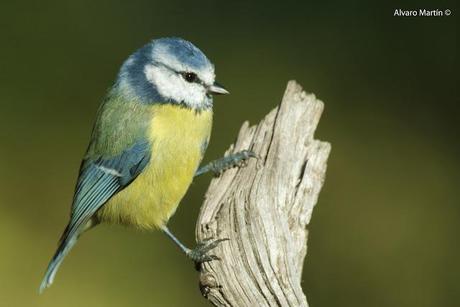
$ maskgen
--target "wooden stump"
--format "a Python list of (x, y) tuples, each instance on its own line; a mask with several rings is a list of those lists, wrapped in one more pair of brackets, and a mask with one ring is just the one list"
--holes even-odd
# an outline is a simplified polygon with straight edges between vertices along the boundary
[(198, 242), (210, 238), (230, 238), (212, 251), (222, 260), (203, 264), (200, 274), (200, 288), (204, 296), (216, 306), (308, 306), (306, 298), (301, 286), (301, 280), (303, 264), (307, 251), (307, 229), (312, 213), (325, 178), (327, 160), (331, 147), (329, 143), (314, 140), (313, 136), (323, 109), (323, 103), (312, 94), (306, 94), (295, 81), (289, 81), (280, 106), (271, 111), (257, 126), (250, 126), (247, 121), (242, 125), (236, 143), (230, 147), (227, 153), (250, 149), (258, 155), (259, 159), (250, 159), (245, 167), (227, 170), (219, 177), (213, 179), (209, 187), (197, 222), (196, 235)]

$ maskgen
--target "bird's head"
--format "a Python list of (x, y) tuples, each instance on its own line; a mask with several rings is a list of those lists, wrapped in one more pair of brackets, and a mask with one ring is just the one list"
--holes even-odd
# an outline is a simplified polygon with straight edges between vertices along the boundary
[(136, 99), (144, 103), (177, 103), (195, 109), (203, 109), (212, 107), (212, 94), (228, 94), (229, 92), (215, 81), (215, 75), (214, 66), (201, 50), (188, 41), (178, 38), (160, 38), (152, 41), (132, 54), (123, 64), (119, 73), (115, 88), (131, 99)]

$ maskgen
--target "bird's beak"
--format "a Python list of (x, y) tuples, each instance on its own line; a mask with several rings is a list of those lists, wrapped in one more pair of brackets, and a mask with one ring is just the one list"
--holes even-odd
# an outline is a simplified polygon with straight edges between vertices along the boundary
[(208, 87), (208, 93), (211, 94), (224, 95), (229, 94), (229, 90), (228, 92), (222, 85), (217, 82), (214, 82), (214, 84)]

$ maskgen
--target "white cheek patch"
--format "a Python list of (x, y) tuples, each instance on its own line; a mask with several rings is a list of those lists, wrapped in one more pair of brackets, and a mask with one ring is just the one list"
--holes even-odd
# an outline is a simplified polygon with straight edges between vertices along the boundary
[(144, 72), (148, 81), (158, 90), (159, 94), (166, 98), (174, 100), (179, 102), (183, 102), (193, 108), (198, 108), (203, 106), (207, 100), (206, 99), (206, 90), (202, 85), (185, 81), (182, 77), (164, 67), (151, 65), (145, 65)]

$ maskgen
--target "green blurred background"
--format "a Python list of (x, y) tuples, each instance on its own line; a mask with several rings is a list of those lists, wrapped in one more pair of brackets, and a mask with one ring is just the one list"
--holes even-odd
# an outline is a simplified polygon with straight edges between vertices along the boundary
[[(457, 40), (457, 11), (454, 3), (409, 1), (373, 5), (364, 1), (339, 1), (317, 4), (306, 1), (257, 2), (99, 1), (61, 1), (2, 1), (0, 5), (0, 87), (1, 91), (0, 154), (0, 306), (207, 306), (198, 289), (197, 274), (189, 261), (161, 233), (143, 233), (116, 227), (102, 226), (85, 235), (64, 263), (53, 287), (38, 297), (37, 291), (42, 275), (67, 220), (79, 163), (86, 146), (97, 107), (123, 60), (133, 51), (154, 37), (180, 36), (192, 41), (204, 51), (216, 65), (218, 78), (233, 94), (215, 100), (215, 125), (206, 160), (219, 157), (234, 139), (242, 121), (256, 123), (279, 102), (288, 80), (295, 79), (325, 102), (325, 111), (316, 134), (318, 138), (332, 143), (327, 178), (310, 226), (309, 248), (303, 276), (303, 285), (311, 306), (454, 306), (460, 301), (458, 256), (459, 252), (459, 119)], [(209, 176), (197, 179), (169, 225), (187, 245), (194, 245), (194, 226), (205, 189), (210, 180)], [(453, 16), (433, 18), (409, 18), (393, 17), (394, 8), (452, 9)]]

